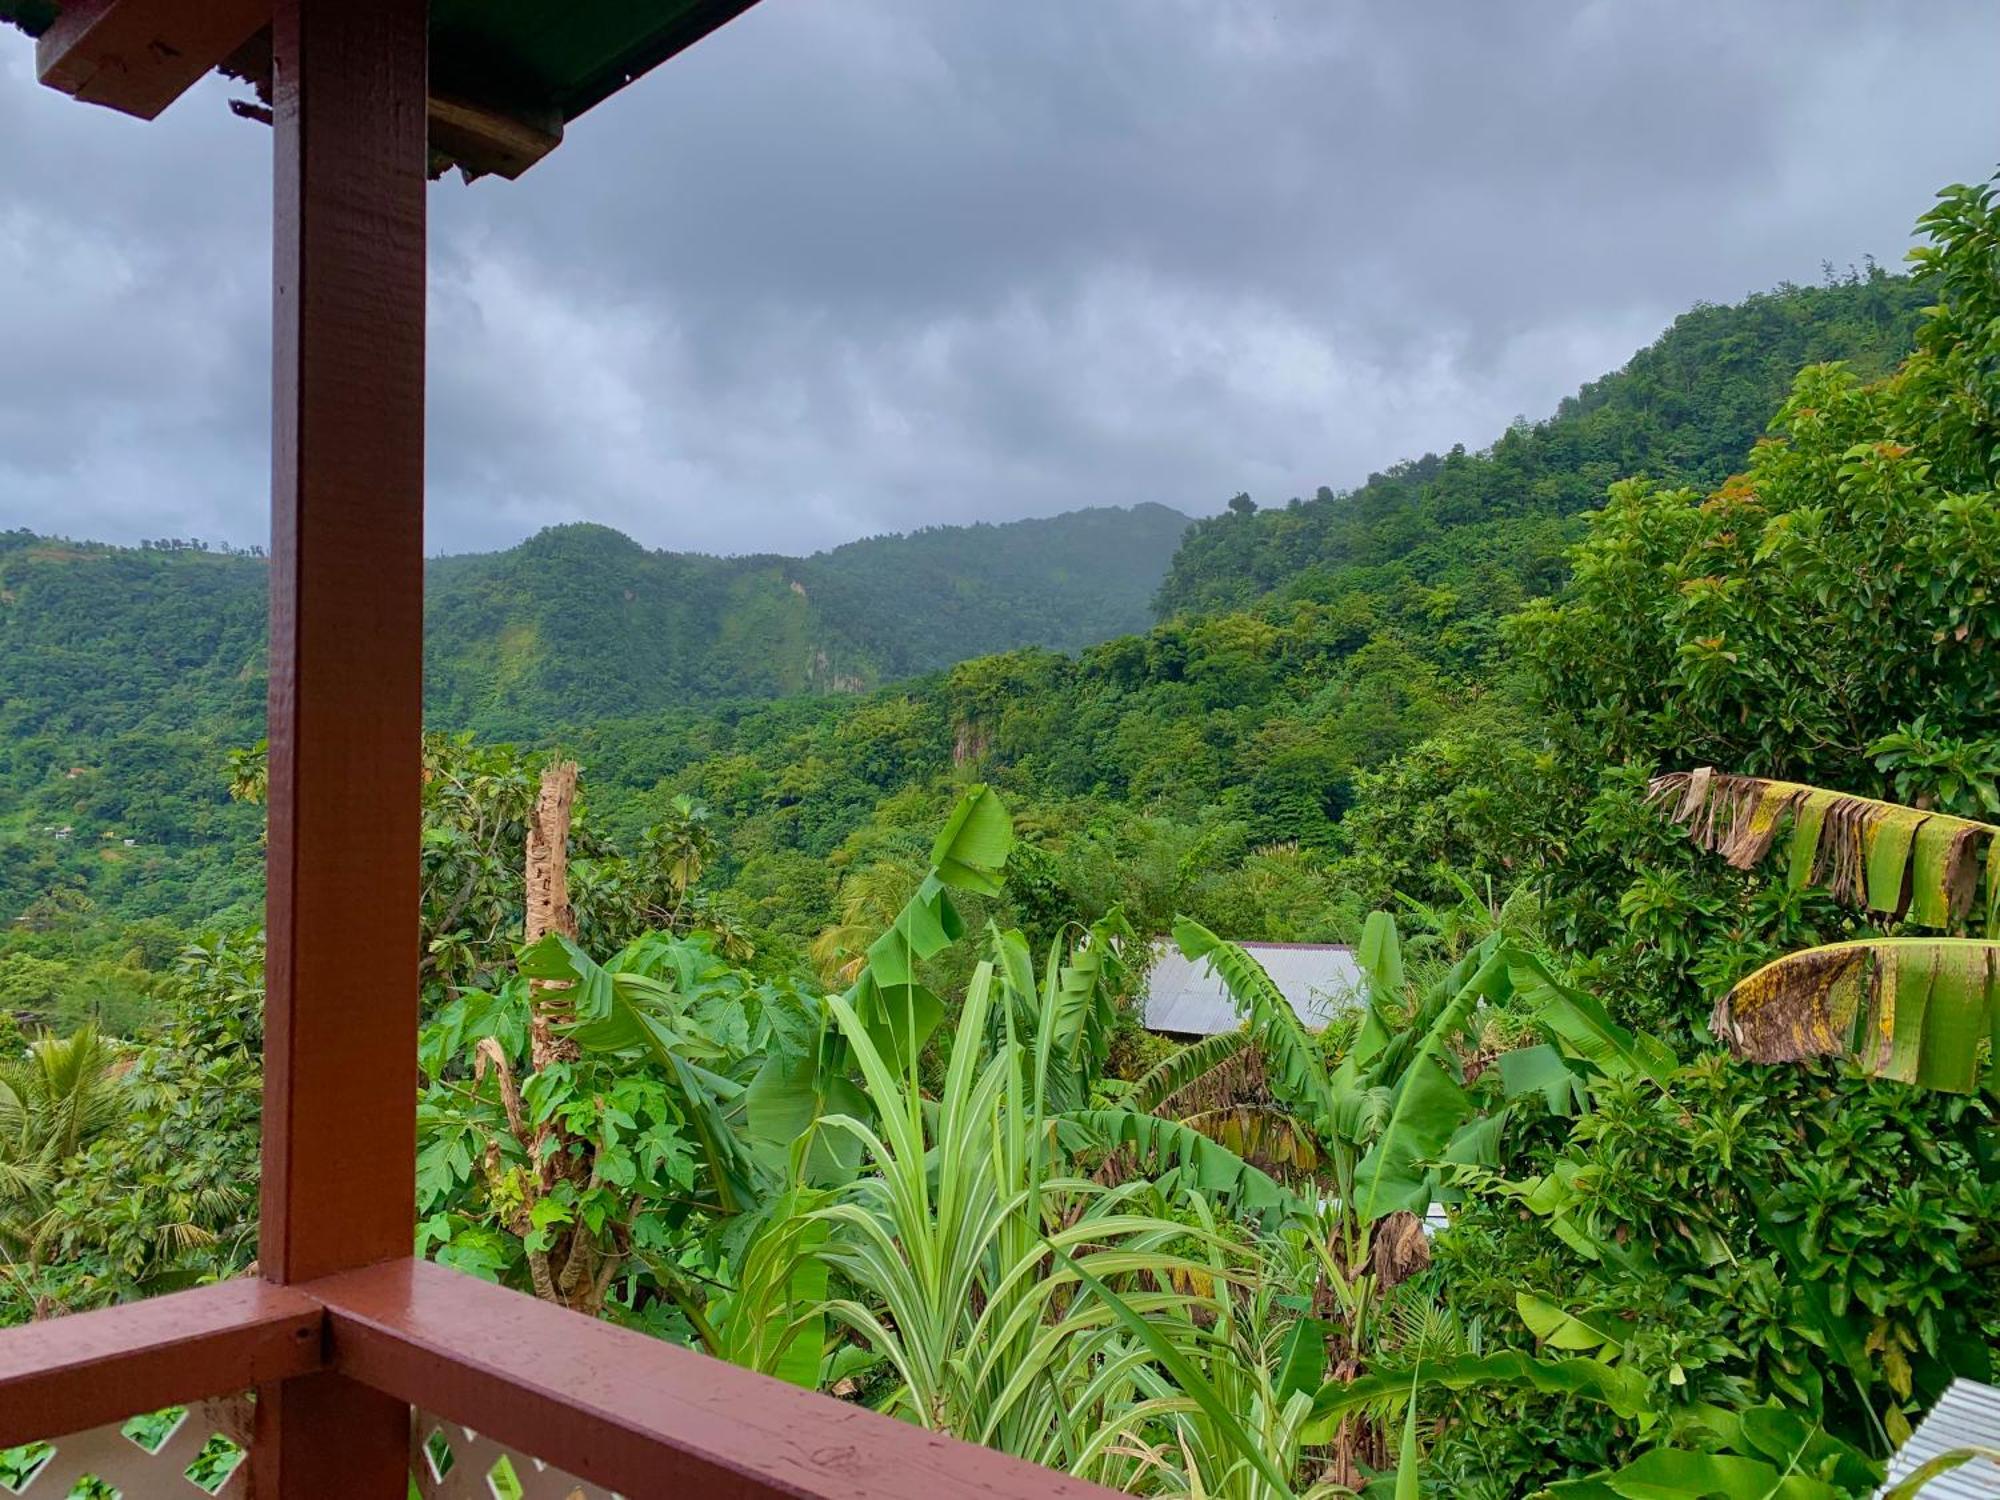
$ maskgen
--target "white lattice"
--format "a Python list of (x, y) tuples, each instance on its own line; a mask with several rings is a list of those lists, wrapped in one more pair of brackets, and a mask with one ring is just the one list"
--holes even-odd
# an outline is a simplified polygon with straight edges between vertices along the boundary
[[(183, 1410), (162, 1436), (159, 1423), (142, 1418), (55, 1438), (6, 1453), (0, 1473), (0, 1495), (23, 1495), (32, 1500), (62, 1500), (76, 1492), (94, 1498), (115, 1494), (125, 1500), (197, 1500), (208, 1495), (228, 1500), (249, 1500), (248, 1467), (242, 1461), (249, 1443), (251, 1408), (248, 1396), (198, 1402)], [(213, 1439), (220, 1439), (205, 1465), (195, 1467)]]
[(431, 1416), (419, 1410), (413, 1412), (412, 1439), (412, 1471), (423, 1500), (622, 1500), (612, 1492), (583, 1483), (532, 1458), (523, 1457), (471, 1429)]

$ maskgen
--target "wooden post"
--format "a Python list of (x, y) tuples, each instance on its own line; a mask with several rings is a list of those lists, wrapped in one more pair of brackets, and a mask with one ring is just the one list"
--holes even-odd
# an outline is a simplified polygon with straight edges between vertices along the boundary
[[(266, 1279), (288, 1285), (410, 1254), (414, 1219), (414, 1053), (417, 1018), (423, 505), (427, 0), (278, 0), (273, 19), (275, 158), (267, 1024), (260, 1268)], [(409, 1415), (404, 1402), (333, 1374), (315, 1374), (259, 1389), (254, 1491), (265, 1500), (326, 1496), (403, 1500), (407, 1488)]]

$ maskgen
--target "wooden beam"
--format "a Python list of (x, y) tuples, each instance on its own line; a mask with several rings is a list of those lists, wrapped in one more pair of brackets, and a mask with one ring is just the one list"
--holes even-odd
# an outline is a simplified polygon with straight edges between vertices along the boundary
[(103, 105), (145, 119), (153, 119), (271, 20), (273, 0), (68, 0), (36, 45), (36, 66), (40, 82), (85, 102)]
[(330, 1366), (585, 1480), (629, 1495), (700, 1496), (707, 1500), (764, 1500), (775, 1495), (825, 1500), (1112, 1500), (1112, 1491), (546, 1303), (425, 1261), (406, 1259), (308, 1285), (326, 1307)]
[[(413, 1239), (418, 935), (424, 417), (427, 0), (278, 0), (273, 20), (274, 204), (274, 357), (269, 740), (268, 944), (260, 1268), (268, 1279), (291, 1284), (408, 1254)], [(316, 1375), (259, 1391), (254, 1491), (275, 1500), (323, 1495), (402, 1500), (407, 1486), (407, 1411), (403, 1403), (336, 1376)]]
[(0, 1334), (0, 1448), (76, 1432), (172, 1404), (237, 1393), (256, 1385), (308, 1374), (321, 1368), (323, 1315), (318, 1301), (301, 1292), (247, 1277), (126, 1305), (19, 1326)]
[(562, 142), (563, 121), (553, 109), (536, 118), (501, 111), (469, 101), (433, 94), (428, 101), (429, 138), (432, 151), (473, 176), (491, 174), (514, 180)]

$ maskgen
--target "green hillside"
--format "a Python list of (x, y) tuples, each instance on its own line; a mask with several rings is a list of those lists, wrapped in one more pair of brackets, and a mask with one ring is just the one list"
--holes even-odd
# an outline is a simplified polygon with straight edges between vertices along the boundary
[(1047, 519), (924, 530), (854, 542), (807, 558), (760, 556), (725, 558), (646, 550), (614, 530), (589, 524), (551, 528), (508, 552), (436, 559), (428, 579), (428, 706), (433, 722), (507, 737), (534, 737), (553, 725), (724, 699), (853, 692), (982, 654), (1033, 644), (1067, 651), (1144, 625), (1149, 601), (1188, 522), (1179, 512), (1151, 505), (1078, 511)]
[[(1187, 519), (1162, 505), (1145, 505), (867, 539), (807, 558), (725, 558), (647, 550), (608, 527), (554, 527), (506, 552), (438, 558), (428, 566), (427, 713), (435, 727), (538, 740), (556, 726), (732, 699), (854, 692), (980, 654), (1029, 645), (1071, 649), (1139, 627)], [(125, 548), (0, 532), (0, 920), (10, 920), (56, 884), (86, 888), (97, 906), (129, 916), (170, 915), (187, 922), (256, 901), (262, 876), (254, 810), (229, 802), (220, 772), (224, 748), (251, 744), (263, 735), (267, 580), (261, 556), (172, 542)]]
[[(1482, 453), (1459, 448), (1402, 462), (1347, 493), (1321, 488), (1314, 498), (1258, 510), (1247, 496), (1191, 528), (1156, 599), (1159, 617), (1240, 607), (1273, 593), (1331, 601), (1352, 590), (1373, 593), (1402, 580), (1451, 588), (1487, 587), (1498, 574), (1512, 576), (1529, 595), (1545, 592), (1560, 577), (1562, 549), (1582, 536), (1577, 514), (1602, 504), (1609, 484), (1628, 476), (1709, 489), (1737, 469), (1804, 365), (1841, 359), (1867, 379), (1885, 374), (1907, 350), (1927, 296), (1908, 278), (1873, 267), (1817, 287), (1784, 286), (1733, 305), (1697, 305), (1621, 369), (1585, 386), (1544, 421), (1514, 426)], [(1484, 529), (1475, 546), (1465, 527)]]

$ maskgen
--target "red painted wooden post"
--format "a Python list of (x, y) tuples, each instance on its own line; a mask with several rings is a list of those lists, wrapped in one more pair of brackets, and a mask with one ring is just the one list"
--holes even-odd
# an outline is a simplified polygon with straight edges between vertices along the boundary
[[(427, 0), (278, 0), (275, 10), (274, 368), (267, 1030), (260, 1269), (267, 1279), (291, 1284), (409, 1254), (412, 1245), (420, 775), (427, 31)], [(261, 1388), (253, 1453), (259, 1500), (323, 1496), (402, 1500), (407, 1486), (407, 1409), (401, 1401), (329, 1373)]]

